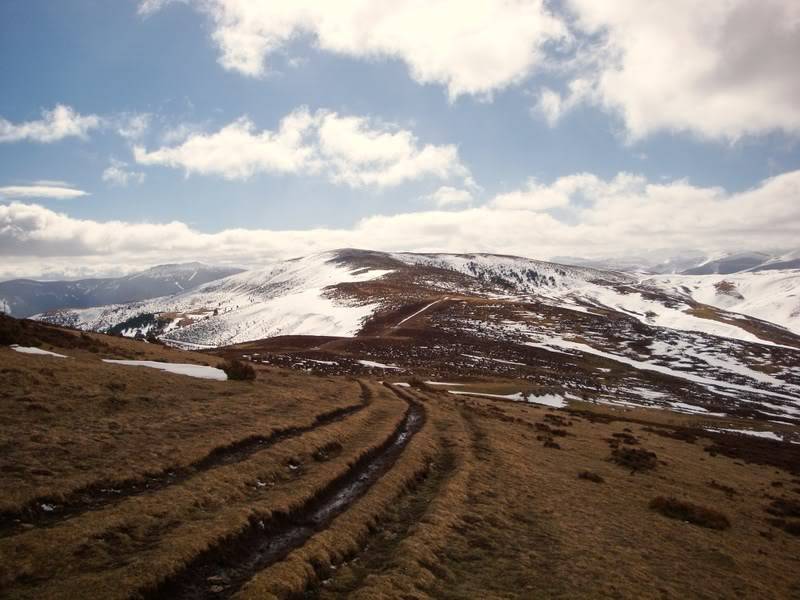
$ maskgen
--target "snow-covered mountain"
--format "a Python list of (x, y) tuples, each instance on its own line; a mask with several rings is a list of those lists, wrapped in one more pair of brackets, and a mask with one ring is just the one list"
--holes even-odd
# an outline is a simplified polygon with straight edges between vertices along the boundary
[(729, 274), (752, 271), (800, 269), (800, 248), (792, 251), (768, 252), (724, 252), (708, 253), (696, 250), (688, 250), (677, 253), (673, 251), (654, 251), (640, 255), (617, 258), (588, 259), (573, 257), (561, 257), (554, 260), (567, 264), (622, 271), (631, 273), (704, 275), (715, 274)]
[(800, 335), (800, 269), (787, 270), (767, 269), (736, 273), (737, 274), (683, 275), (659, 276), (646, 280), (645, 283), (687, 295), (697, 302), (717, 307), (725, 310), (750, 316), (780, 325)]
[(242, 271), (236, 268), (210, 266), (197, 262), (178, 264), (167, 264), (153, 267), (144, 271), (123, 277), (66, 281), (39, 281), (20, 279), (0, 282), (0, 310), (15, 317), (27, 317), (34, 314), (64, 308), (81, 308), (148, 299), (192, 289), (202, 284)]
[[(153, 335), (172, 345), (189, 348), (228, 346), (246, 360), (345, 374), (362, 369), (429, 369), (446, 378), (450, 374), (521, 373), (541, 386), (561, 386), (603, 402), (625, 405), (658, 406), (705, 414), (758, 414), (765, 419), (800, 419), (800, 375), (795, 368), (800, 357), (800, 337), (797, 325), (800, 271), (774, 270), (724, 275), (676, 275), (644, 276), (500, 255), (387, 253), (346, 249), (275, 263), (210, 282), (195, 289), (150, 300), (93, 308), (55, 311), (35, 317), (51, 323), (126, 335)], [(524, 370), (539, 364), (534, 375)], [(596, 370), (604, 374), (599, 385)]]
[(369, 281), (389, 273), (390, 269), (377, 269), (342, 263), (336, 253), (323, 253), (303, 258), (277, 262), (260, 269), (246, 271), (205, 284), (189, 291), (144, 301), (84, 309), (52, 311), (33, 318), (87, 330), (108, 331), (130, 335), (156, 332), (164, 339), (177, 345), (198, 346), (216, 346), (279, 335), (354, 335), (363, 320), (377, 309), (376, 302), (366, 302), (338, 293), (336, 287), (346, 283)]
[(443, 292), (503, 296), (535, 293), (548, 298), (562, 297), (567, 305), (574, 302), (567, 297), (568, 292), (594, 282), (609, 284), (635, 283), (635, 279), (626, 275), (521, 258), (495, 255), (431, 255), (406, 253), (392, 254), (348, 249), (318, 254), (294, 260), (276, 262), (263, 268), (243, 272), (208, 283), (189, 291), (144, 301), (90, 308), (51, 311), (34, 317), (48, 322), (96, 331), (106, 331), (128, 335), (155, 333), (169, 343), (202, 346), (217, 346), (280, 335), (350, 336), (357, 333), (368, 318), (380, 311)]
[[(442, 254), (386, 253), (346, 249), (285, 261), (218, 279), (189, 290), (142, 301), (114, 304), (91, 308), (59, 310), (37, 315), (38, 319), (82, 329), (132, 335), (157, 335), (168, 343), (187, 346), (218, 346), (283, 335), (350, 336), (376, 328), (368, 324), (381, 322), (381, 315), (414, 303), (445, 297), (470, 296), (520, 302), (534, 302), (576, 311), (627, 315), (647, 325), (698, 332), (747, 341), (759, 341), (758, 325), (737, 319), (736, 312), (776, 323), (798, 333), (798, 291), (800, 272), (770, 271), (738, 274), (733, 282), (728, 276), (676, 276), (644, 277), (586, 267), (576, 267), (518, 257), (486, 254)], [(716, 308), (711, 315), (697, 308), (700, 304)]]

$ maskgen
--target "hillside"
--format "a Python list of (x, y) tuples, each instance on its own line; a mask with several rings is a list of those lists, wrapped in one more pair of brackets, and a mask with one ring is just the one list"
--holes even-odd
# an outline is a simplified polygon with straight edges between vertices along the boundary
[[(591, 313), (527, 304), (526, 325), (551, 328), (541, 342), (500, 341), (481, 321), (520, 334), (520, 322), (508, 320), (521, 306), (494, 299), (407, 305), (382, 324), (381, 336), (348, 338), (280, 337), (203, 354), (0, 316), (0, 343), (0, 365), (0, 436), (8, 441), (0, 459), (0, 595), (19, 599), (99, 598), (418, 598), (645, 597), (654, 592), (671, 597), (789, 597), (800, 588), (795, 562), (800, 543), (797, 515), (800, 454), (796, 384), (749, 383), (708, 373), (704, 376), (641, 370), (661, 362), (611, 359), (595, 349)], [(251, 361), (258, 377), (252, 382), (187, 377), (187, 366), (214, 370), (232, 355)], [(582, 316), (583, 343), (552, 337), (569, 313)], [(621, 340), (640, 325), (620, 317), (614, 331)], [(762, 399), (740, 412), (731, 395)], [(632, 406), (622, 388), (652, 404), (648, 408)], [(463, 313), (464, 330), (454, 333), (454, 309)], [(160, 370), (109, 361), (149, 361)], [(674, 406), (658, 402), (660, 394), (676, 394)], [(732, 355), (761, 346), (728, 348)]]
[[(800, 416), (800, 337), (790, 330), (731, 310), (730, 304), (689, 292), (687, 276), (643, 279), (617, 272), (568, 266), (516, 257), (480, 254), (392, 254), (349, 249), (285, 261), (215, 281), (188, 292), (145, 302), (47, 314), (40, 319), (87, 330), (156, 336), (169, 345), (185, 348), (220, 348), (238, 358), (341, 375), (387, 372), (411, 372), (446, 381), (452, 376), (498, 376), (516, 381), (502, 393), (528, 395), (536, 390), (564, 389), (564, 377), (569, 378), (569, 397), (620, 406), (658, 407), (674, 411), (722, 416), (749, 416), (772, 428), (771, 422), (794, 423)], [(779, 296), (767, 286), (746, 291), (751, 298), (776, 298), (779, 306), (791, 306), (792, 292)], [(781, 272), (741, 274), (741, 281), (765, 280), (781, 286)], [(764, 306), (764, 310), (781, 317), (781, 311)], [(785, 274), (785, 281), (796, 282), (794, 274)]]

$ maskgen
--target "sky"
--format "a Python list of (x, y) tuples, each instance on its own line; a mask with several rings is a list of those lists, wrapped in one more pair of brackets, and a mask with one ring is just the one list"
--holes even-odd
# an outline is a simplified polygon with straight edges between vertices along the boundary
[(340, 247), (401, 251), (495, 252), (540, 258), (577, 257), (669, 256), (686, 252), (785, 251), (800, 248), (800, 3), (793, 0), (728, 0), (701, 4), (688, 0), (594, 2), (590, 0), (138, 0), (4, 0), (0, 12), (0, 277), (68, 278), (126, 273), (159, 263), (189, 261), (248, 266)]

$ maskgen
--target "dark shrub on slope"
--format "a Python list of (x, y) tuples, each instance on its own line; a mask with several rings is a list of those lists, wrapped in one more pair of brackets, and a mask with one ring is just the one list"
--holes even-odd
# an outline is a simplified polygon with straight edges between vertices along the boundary
[(254, 380), (256, 377), (256, 373), (252, 366), (236, 359), (231, 359), (224, 362), (220, 367), (227, 375), (230, 380)]

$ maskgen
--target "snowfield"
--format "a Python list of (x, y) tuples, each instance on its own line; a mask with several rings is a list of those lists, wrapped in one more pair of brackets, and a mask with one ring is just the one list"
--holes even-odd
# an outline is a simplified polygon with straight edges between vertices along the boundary
[(699, 276), (677, 275), (662, 276), (645, 279), (643, 283), (688, 295), (695, 301), (778, 324), (800, 335), (800, 270), (773, 270), (769, 271), (747, 272), (725, 275), (707, 275)]

